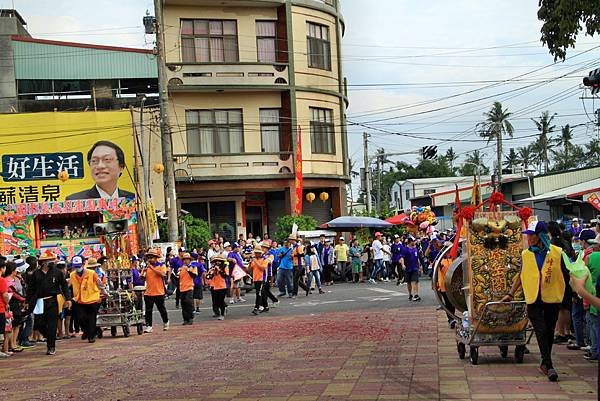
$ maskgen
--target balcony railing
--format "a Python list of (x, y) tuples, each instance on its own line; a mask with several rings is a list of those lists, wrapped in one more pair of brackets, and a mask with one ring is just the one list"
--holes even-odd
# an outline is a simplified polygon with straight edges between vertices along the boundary
[(167, 76), (170, 89), (184, 88), (187, 86), (191, 86), (260, 85), (285, 86), (289, 84), (288, 64), (239, 63), (229, 64), (171, 64), (167, 64)]
[(179, 154), (175, 155), (175, 172), (177, 179), (181, 179), (212, 178), (216, 177), (223, 178), (230, 178), (242, 176), (273, 176), (280, 175), (282, 178), (290, 176), (293, 172), (294, 166), (292, 152), (281, 152), (279, 153), (253, 153), (210, 155), (184, 154)]

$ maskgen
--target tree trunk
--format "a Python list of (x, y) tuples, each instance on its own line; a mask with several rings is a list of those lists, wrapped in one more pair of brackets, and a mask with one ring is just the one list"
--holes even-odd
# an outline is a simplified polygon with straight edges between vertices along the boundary
[(496, 190), (500, 190), (501, 186), (502, 172), (502, 135), (500, 132), (497, 136), (497, 179)]

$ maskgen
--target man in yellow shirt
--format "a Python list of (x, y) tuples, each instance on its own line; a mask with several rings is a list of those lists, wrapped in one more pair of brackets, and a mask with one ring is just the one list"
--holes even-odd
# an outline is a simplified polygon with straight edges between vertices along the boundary
[(557, 381), (558, 375), (553, 366), (551, 355), (555, 328), (561, 303), (565, 292), (565, 283), (564, 276), (566, 268), (562, 259), (562, 249), (551, 244), (548, 233), (548, 225), (542, 221), (533, 221), (523, 233), (527, 235), (529, 248), (522, 252), (522, 261), (521, 274), (517, 275), (510, 291), (501, 301), (512, 301), (522, 288), (523, 295), (527, 304), (527, 313), (535, 333), (542, 360), (539, 369), (550, 381)]
[(334, 249), (336, 264), (337, 262), (337, 272), (344, 281), (347, 281), (347, 269), (349, 257), (349, 248), (345, 242), (344, 237), (340, 237), (337, 244)]
[(94, 270), (99, 264), (94, 258), (90, 258), (86, 266), (84, 266), (81, 257), (75, 256), (72, 260), (72, 266), (74, 269), (70, 275), (69, 285), (72, 286), (74, 307), (83, 332), (82, 339), (87, 339), (89, 343), (95, 343), (97, 314), (101, 291), (105, 294), (105, 288), (102, 282)]

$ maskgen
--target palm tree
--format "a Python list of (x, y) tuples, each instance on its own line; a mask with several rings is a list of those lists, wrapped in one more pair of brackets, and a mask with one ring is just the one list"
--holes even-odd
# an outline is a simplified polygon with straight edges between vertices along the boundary
[(596, 138), (591, 140), (587, 146), (587, 151), (585, 155), (586, 157), (586, 166), (595, 166), (599, 164), (600, 158), (600, 139)]
[(510, 148), (509, 154), (505, 156), (507, 157), (506, 158), (504, 162), (504, 167), (510, 171), (510, 173), (514, 173), (514, 169), (519, 165), (519, 157), (514, 148)]
[(540, 153), (540, 163), (543, 167), (543, 172), (547, 173), (549, 169), (549, 162), (548, 151), (553, 145), (550, 135), (556, 127), (555, 125), (551, 125), (556, 113), (550, 116), (548, 111), (544, 111), (540, 116), (539, 120), (531, 119), (536, 125), (539, 132), (537, 143), (538, 149), (537, 149)]
[(488, 143), (492, 140), (496, 140), (497, 166), (498, 188), (501, 184), (502, 174), (502, 142), (503, 136), (507, 135), (511, 137), (513, 136), (514, 129), (512, 125), (508, 120), (512, 113), (508, 112), (508, 108), (503, 110), (500, 102), (496, 101), (493, 105), (489, 112), (484, 113), (486, 120), (478, 125), (480, 129), (480, 136), (484, 137), (488, 139)]
[(572, 130), (569, 124), (561, 127), (561, 132), (560, 136), (556, 141), (558, 145), (562, 146), (565, 157), (568, 158), (570, 153), (573, 148), (572, 138), (573, 140)]
[(458, 155), (454, 152), (453, 147), (450, 147), (446, 152), (445, 156), (444, 156), (448, 162), (451, 170), (453, 170), (454, 165), (453, 167), (454, 161), (455, 161), (458, 159)]
[(479, 150), (475, 150), (468, 154), (460, 169), (461, 176), (472, 176), (477, 174), (477, 169), (479, 166), (479, 171), (480, 175), (485, 175), (489, 174), (489, 167), (483, 164), (484, 160), (482, 155)]
[(533, 162), (532, 145), (522, 147), (518, 148), (518, 156), (522, 165), (524, 170), (527, 170), (529, 167)]

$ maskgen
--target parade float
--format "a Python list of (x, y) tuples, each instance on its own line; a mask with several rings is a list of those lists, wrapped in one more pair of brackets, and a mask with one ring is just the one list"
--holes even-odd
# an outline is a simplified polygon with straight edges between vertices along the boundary
[[(451, 312), (444, 303), (443, 296), (438, 287), (434, 286), (435, 293), (443, 309), (455, 319), (456, 341), (459, 358), (465, 358), (469, 349), (469, 358), (472, 364), (478, 364), (480, 346), (498, 346), (503, 359), (508, 357), (509, 346), (515, 346), (514, 355), (516, 363), (522, 363), (528, 338), (526, 306), (522, 290), (516, 293), (512, 302), (501, 302), (502, 298), (510, 291), (513, 281), (520, 272), (521, 254), (525, 246), (522, 230), (531, 217), (531, 209), (517, 207), (506, 201), (501, 193), (495, 192), (486, 200), (476, 205), (459, 208), (455, 211), (456, 235), (453, 243), (446, 246), (434, 263), (433, 283), (438, 283), (442, 260), (449, 253), (452, 261), (443, 278), (447, 296), (455, 311)], [(507, 205), (512, 209), (508, 211), (500, 211), (500, 205)]]

